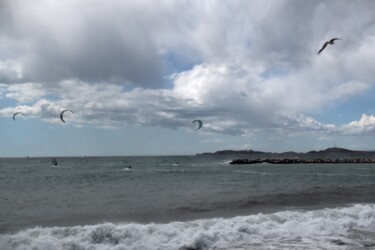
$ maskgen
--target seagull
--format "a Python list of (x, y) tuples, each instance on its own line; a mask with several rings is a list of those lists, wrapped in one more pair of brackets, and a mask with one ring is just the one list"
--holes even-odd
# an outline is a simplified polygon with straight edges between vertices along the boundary
[(333, 38), (330, 40), (325, 42), (322, 47), (317, 54), (319, 54), (325, 49), (328, 44), (332, 45), (336, 43), (333, 42), (336, 40), (343, 40), (339, 38)]

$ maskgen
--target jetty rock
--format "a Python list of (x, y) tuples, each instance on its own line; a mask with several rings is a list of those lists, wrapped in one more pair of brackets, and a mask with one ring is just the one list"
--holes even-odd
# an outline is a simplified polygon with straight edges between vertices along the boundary
[(355, 158), (353, 159), (238, 159), (232, 160), (229, 164), (233, 165), (236, 164), (257, 164), (261, 163), (278, 164), (314, 164), (318, 163), (323, 164), (333, 164), (354, 163), (375, 163), (375, 159), (371, 158), (372, 159), (365, 159)]

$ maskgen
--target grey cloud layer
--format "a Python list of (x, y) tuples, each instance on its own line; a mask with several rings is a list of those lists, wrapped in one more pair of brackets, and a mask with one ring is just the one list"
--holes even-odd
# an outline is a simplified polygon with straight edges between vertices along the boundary
[(42, 0), (31, 1), (5, 0), (1, 18), (5, 21), (1, 28), (0, 38), (3, 42), (1, 54), (17, 61), (22, 70), (22, 78), (8, 77), (0, 77), (3, 81), (14, 82), (54, 82), (75, 78), (89, 82), (115, 82), (124, 84), (128, 81), (143, 87), (159, 87), (163, 76), (163, 56), (173, 53), (186, 62), (200, 62), (210, 60), (234, 59), (241, 56), (247, 56), (255, 59), (267, 67), (286, 67), (294, 70), (303, 67), (311, 61), (311, 54), (317, 51), (323, 42), (332, 36), (341, 36), (345, 38), (340, 50), (357, 49), (361, 44), (363, 39), (374, 37), (374, 21), (372, 13), (375, 3), (371, 1), (354, 2), (350, 1), (267, 1), (238, 1), (219, 3), (208, 1), (122, 1), (110, 0), (105, 3), (96, 0), (64, 1), (57, 2)]

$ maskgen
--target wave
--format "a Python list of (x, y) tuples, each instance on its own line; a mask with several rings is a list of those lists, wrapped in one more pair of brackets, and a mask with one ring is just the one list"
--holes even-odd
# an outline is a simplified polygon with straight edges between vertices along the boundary
[(232, 162), (231, 158), (230, 160), (224, 160), (216, 164), (220, 164), (218, 165), (222, 164), (226, 165), (230, 165), (230, 162)]
[(141, 224), (133, 223), (115, 224), (109, 223), (87, 226), (36, 228), (26, 230), (13, 234), (0, 235), (0, 249), (18, 250), (25, 249), (79, 249), (83, 250), (106, 249), (153, 249), (173, 250), (178, 249), (182, 250), (193, 249), (366, 249), (375, 247), (375, 204), (356, 204), (348, 207), (323, 209), (310, 211), (285, 211), (269, 214), (261, 214), (228, 218), (207, 219), (184, 222), (175, 222), (164, 224)]
[(184, 173), (193, 172), (193, 170), (179, 169), (152, 169), (148, 171), (154, 171), (164, 173)]
[(257, 175), (274, 175), (273, 173), (263, 172), (257, 171), (241, 170), (236, 170), (233, 172), (240, 173), (250, 174)]
[(351, 173), (341, 174), (323, 173), (311, 173), (316, 175), (319, 176), (349, 176), (353, 177), (351, 176), (364, 177), (374, 177), (375, 175), (373, 174), (355, 174)]

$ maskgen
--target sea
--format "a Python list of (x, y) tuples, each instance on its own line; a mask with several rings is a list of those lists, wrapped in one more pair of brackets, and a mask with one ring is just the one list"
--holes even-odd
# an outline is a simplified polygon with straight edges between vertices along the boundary
[(51, 157), (39, 158), (0, 158), (0, 250), (59, 250), (121, 250), (126, 249), (145, 250), (262, 249), (375, 249), (375, 164), (278, 164), (229, 165), (234, 156), (199, 155), (193, 156), (57, 157), (58, 166), (51, 165)]

